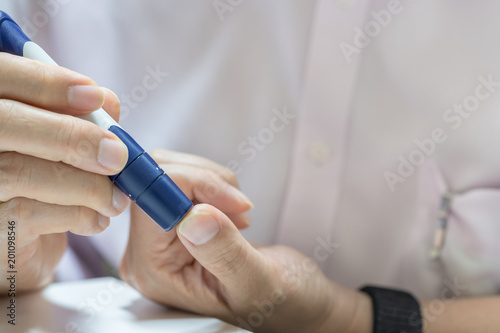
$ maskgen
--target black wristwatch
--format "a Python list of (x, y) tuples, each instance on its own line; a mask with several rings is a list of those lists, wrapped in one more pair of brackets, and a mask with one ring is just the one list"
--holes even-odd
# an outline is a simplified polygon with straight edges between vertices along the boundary
[(370, 286), (366, 286), (359, 290), (366, 293), (371, 297), (373, 305), (373, 333), (422, 333), (423, 327), (420, 306), (417, 300), (409, 293), (403, 291)]

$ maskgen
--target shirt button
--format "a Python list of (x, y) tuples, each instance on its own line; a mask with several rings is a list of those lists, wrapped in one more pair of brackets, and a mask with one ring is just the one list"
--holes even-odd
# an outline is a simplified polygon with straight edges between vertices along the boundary
[(331, 151), (329, 145), (323, 142), (315, 142), (310, 146), (309, 151), (309, 156), (311, 160), (315, 165), (320, 166), (324, 165), (329, 158), (331, 153)]

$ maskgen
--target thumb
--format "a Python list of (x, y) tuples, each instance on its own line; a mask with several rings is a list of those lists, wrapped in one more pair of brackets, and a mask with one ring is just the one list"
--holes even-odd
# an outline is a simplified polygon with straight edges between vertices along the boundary
[(177, 229), (178, 236), (181, 241), (194, 258), (206, 269), (216, 277), (224, 286), (230, 290), (236, 290), (241, 289), (242, 282), (253, 276), (258, 272), (264, 273), (265, 261), (263, 255), (254, 248), (244, 238), (229, 218), (220, 211), (214, 207), (206, 204), (199, 204), (194, 207), (180, 224)]

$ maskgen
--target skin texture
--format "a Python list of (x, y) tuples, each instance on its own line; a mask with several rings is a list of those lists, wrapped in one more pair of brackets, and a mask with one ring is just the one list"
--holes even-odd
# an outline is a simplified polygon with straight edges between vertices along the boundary
[[(212, 162), (193, 156), (177, 157), (170, 152), (156, 151), (153, 155), (169, 175), (174, 178), (184, 192), (197, 204), (175, 231), (164, 232), (141, 211), (135, 206), (131, 207), (131, 226), (129, 243), (120, 270), (122, 278), (149, 298), (163, 304), (218, 318), (245, 328), (265, 332), (322, 332), (331, 332), (333, 328), (340, 332), (346, 332), (352, 322), (335, 320), (329, 322), (330, 316), (349, 318), (355, 318), (357, 301), (366, 300), (363, 295), (349, 291), (329, 281), (309, 259), (292, 249), (284, 246), (254, 247), (243, 238), (238, 229), (247, 227), (249, 222), (245, 212), (252, 207), (250, 201), (241, 195), (234, 195), (237, 182), (232, 172)], [(199, 238), (194, 243), (183, 234), (189, 228), (188, 224), (193, 224), (194, 236)], [(367, 315), (367, 327), (371, 316)]]
[[(93, 81), (86, 77), (62, 68), (6, 54), (0, 52), (0, 152), (0, 210), (0, 243), (7, 244), (8, 221), (15, 221), (17, 283), (18, 291), (27, 291), (47, 285), (52, 279), (54, 270), (66, 247), (66, 230), (81, 235), (92, 235), (103, 231), (109, 224), (109, 217), (119, 215), (128, 205), (128, 198), (115, 189), (106, 175), (115, 174), (123, 168), (128, 154), (126, 148), (114, 134), (86, 121), (70, 116), (84, 114), (104, 106), (115, 119), (119, 119), (119, 102), (115, 95), (107, 89), (99, 89)], [(94, 94), (86, 96), (86, 102), (78, 104), (73, 90), (73, 100), (70, 107), (69, 92), (73, 86), (94, 86)], [(102, 139), (115, 148), (113, 167), (104, 166), (99, 160)], [(0, 254), (0, 293), (4, 294), (8, 282), (3, 276), (7, 270), (7, 253), (3, 250)]]
[[(157, 149), (152, 155), (196, 205), (175, 230), (164, 232), (133, 204), (131, 208), (131, 228), (129, 243), (120, 268), (122, 278), (146, 297), (165, 305), (215, 317), (256, 332), (372, 332), (372, 308), (370, 299), (364, 294), (343, 287), (327, 279), (309, 258), (290, 248), (282, 246), (255, 246), (244, 240), (239, 230), (249, 226), (248, 210), (252, 208), (250, 200), (239, 191), (237, 181), (232, 172), (213, 162), (200, 157)], [(0, 53), (0, 183), (0, 244), (8, 244), (9, 221), (15, 221), (17, 285), (18, 292), (40, 288), (50, 283), (55, 269), (67, 245), (66, 231), (81, 235), (92, 235), (103, 231), (109, 224), (109, 217), (117, 215), (127, 207), (128, 199), (113, 187), (107, 176), (122, 170), (127, 158), (126, 149), (114, 134), (73, 116), (85, 114), (102, 106), (116, 121), (119, 116), (119, 100), (110, 90), (97, 88), (96, 83), (84, 76), (59, 67)], [(498, 332), (500, 328), (499, 297), (455, 300), (446, 304), (438, 315), (424, 316), (424, 332)], [(0, 253), (0, 294), (5, 295), (7, 263), (6, 250)], [(422, 302), (423, 309), (432, 307), (432, 302)], [(104, 145), (111, 149), (103, 154)]]
[[(249, 223), (245, 213), (252, 205), (240, 196), (233, 196), (237, 183), (231, 172), (206, 160), (193, 156), (157, 151), (154, 156), (164, 169), (178, 181), (182, 190), (197, 204), (174, 231), (163, 232), (135, 206), (131, 207), (131, 229), (129, 242), (120, 270), (122, 278), (145, 296), (161, 304), (209, 316), (213, 316), (255, 332), (315, 332), (372, 333), (373, 313), (371, 300), (366, 294), (345, 288), (327, 279), (309, 259), (293, 249), (282, 246), (261, 247), (252, 245), (243, 238), (238, 229), (246, 227)], [(500, 325), (498, 314), (500, 307), (500, 297), (462, 299), (447, 302), (439, 313), (426, 311), (433, 308), (432, 302), (422, 302), (424, 332), (498, 332)], [(206, 179), (211, 179), (220, 186), (216, 191)]]

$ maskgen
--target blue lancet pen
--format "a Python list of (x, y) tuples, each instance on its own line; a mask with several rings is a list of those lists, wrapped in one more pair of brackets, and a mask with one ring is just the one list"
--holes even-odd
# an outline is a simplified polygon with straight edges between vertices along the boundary
[[(119, 174), (109, 176), (110, 180), (159, 225), (165, 232), (176, 226), (188, 212), (193, 205), (189, 199), (140, 145), (117, 123), (102, 108), (87, 115), (80, 117), (112, 132), (124, 142), (128, 149), (128, 160), (125, 167)], [(0, 10), (0, 51), (56, 65), (53, 59), (39, 46), (28, 38), (14, 20), (4, 12)]]

